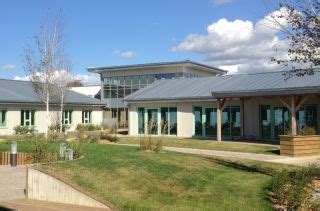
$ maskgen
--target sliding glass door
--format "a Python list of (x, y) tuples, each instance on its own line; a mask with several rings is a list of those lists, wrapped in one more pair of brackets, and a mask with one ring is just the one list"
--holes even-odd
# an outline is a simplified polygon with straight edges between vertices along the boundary
[(151, 134), (158, 134), (158, 109), (147, 109), (147, 115), (148, 125), (147, 129), (148, 127), (148, 132), (146, 133)]

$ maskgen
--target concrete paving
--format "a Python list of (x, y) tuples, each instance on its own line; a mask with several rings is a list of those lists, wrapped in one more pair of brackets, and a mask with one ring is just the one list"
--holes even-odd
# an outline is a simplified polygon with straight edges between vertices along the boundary
[[(284, 164), (299, 166), (307, 166), (311, 164), (316, 164), (320, 165), (320, 155), (313, 156), (299, 157), (290, 157), (277, 155), (259, 154), (254, 153), (236, 152), (227, 151), (213, 150), (209, 150), (189, 148), (169, 147), (163, 147), (163, 150), (183, 153), (200, 155), (211, 156), (215, 156), (229, 158), (233, 158), (246, 159), (260, 161), (277, 163)], [(136, 147), (140, 145), (135, 144), (123, 144), (107, 143), (110, 144), (128, 146), (134, 146)]]
[(36, 200), (18, 199), (14, 199), (16, 200), (12, 200), (0, 201), (0, 210), (4, 210), (6, 209), (10, 210), (29, 211), (44, 211), (42, 210), (51, 211), (67, 211), (65, 210), (72, 211), (96, 211), (111, 210), (109, 209), (95, 208), (91, 207), (74, 205), (68, 204), (59, 203), (43, 201)]
[(1, 166), (0, 164), (0, 173), (1, 177), (0, 182), (0, 200), (20, 199), (26, 197), (25, 193), (26, 185), (26, 167), (22, 166), (13, 167), (9, 166)]

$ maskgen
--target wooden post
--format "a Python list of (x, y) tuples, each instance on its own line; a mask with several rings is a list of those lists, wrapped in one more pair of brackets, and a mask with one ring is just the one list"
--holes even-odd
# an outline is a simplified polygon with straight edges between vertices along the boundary
[(240, 135), (241, 139), (244, 139), (244, 99), (242, 98), (240, 98)]
[(279, 97), (278, 99), (281, 101), (283, 105), (287, 107), (287, 108), (290, 112), (291, 116), (291, 135), (296, 136), (297, 134), (297, 128), (296, 113), (305, 102), (309, 99), (310, 95), (306, 95), (302, 97), (301, 96), (299, 97), (292, 95), (291, 98), (291, 104), (289, 105), (284, 98)]
[(217, 141), (220, 142), (221, 142), (221, 112), (222, 114), (221, 107), (221, 102), (219, 98), (217, 101)]
[(297, 134), (297, 129), (296, 114), (296, 107), (295, 96), (292, 95), (291, 98), (291, 134), (292, 136), (296, 136)]
[(222, 131), (221, 133), (222, 128), (221, 121), (222, 123), (221, 117), (222, 119), (222, 112), (224, 109), (226, 105), (226, 99), (217, 99), (217, 141), (220, 143), (222, 140)]

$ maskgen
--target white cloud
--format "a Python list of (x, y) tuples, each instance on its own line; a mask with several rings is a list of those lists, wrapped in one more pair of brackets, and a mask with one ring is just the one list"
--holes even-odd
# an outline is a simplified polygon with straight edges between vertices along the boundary
[(233, 1), (235, 0), (213, 0), (213, 3), (216, 5), (220, 5), (232, 2)]
[(16, 66), (12, 64), (4, 64), (6, 65), (2, 65), (0, 69), (7, 70), (12, 70), (16, 69)]
[(119, 56), (123, 58), (129, 59), (135, 57), (136, 55), (137, 54), (133, 51), (124, 51), (116, 50), (112, 53), (115, 55)]
[[(272, 17), (274, 17), (281, 13), (285, 13), (284, 8), (279, 11), (274, 11), (263, 18), (256, 23), (248, 20), (238, 20), (230, 21), (226, 19), (221, 19), (213, 23), (207, 27), (207, 34), (190, 34), (177, 46), (172, 49), (175, 52), (191, 52), (203, 55), (204, 61), (208, 64), (229, 70), (234, 73), (239, 72), (257, 72), (266, 71), (283, 70), (282, 66), (276, 65), (270, 61), (271, 56), (275, 56), (283, 58), (287, 56), (288, 40), (281, 39), (277, 36), (279, 31), (275, 28), (279, 27), (272, 21)], [(276, 20), (286, 26), (286, 22), (282, 19)]]
[[(88, 73), (90, 74), (74, 74), (76, 75), (72, 76), (72, 80), (79, 80), (85, 85), (99, 85), (100, 83), (100, 79), (98, 74), (92, 74)], [(17, 80), (29, 81), (29, 76), (16, 76), (12, 79)]]

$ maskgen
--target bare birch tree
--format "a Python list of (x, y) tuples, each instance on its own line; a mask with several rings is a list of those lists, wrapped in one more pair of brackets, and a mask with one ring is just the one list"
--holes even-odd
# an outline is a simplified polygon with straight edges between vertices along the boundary
[(24, 51), (25, 63), (25, 71), (29, 78), (32, 83), (34, 89), (46, 107), (45, 137), (48, 138), (49, 118), (49, 107), (54, 90), (54, 86), (56, 77), (55, 75), (57, 71), (61, 65), (61, 56), (65, 54), (63, 53), (62, 30), (62, 22), (61, 13), (53, 18), (48, 17), (44, 24), (41, 25), (40, 30), (34, 37), (34, 41), (33, 45), (29, 45)]
[(61, 55), (59, 64), (60, 68), (59, 69), (56, 73), (56, 77), (54, 81), (55, 87), (57, 90), (57, 101), (58, 101), (60, 105), (60, 109), (59, 116), (60, 116), (59, 120), (60, 132), (63, 132), (63, 115), (65, 100), (67, 96), (68, 83), (69, 84), (71, 80), (72, 82), (72, 77), (71, 73), (72, 65), (70, 61), (66, 55)]

